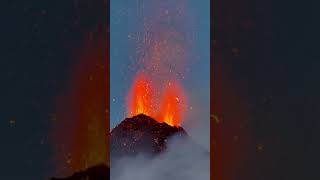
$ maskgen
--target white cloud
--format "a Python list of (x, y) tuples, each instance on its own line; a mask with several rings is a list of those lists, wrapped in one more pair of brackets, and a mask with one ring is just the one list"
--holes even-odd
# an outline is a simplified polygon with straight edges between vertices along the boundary
[(210, 156), (209, 151), (190, 141), (186, 141), (177, 137), (174, 137), (168, 141), (167, 151), (160, 155), (154, 158), (146, 157), (145, 155), (141, 154), (135, 157), (126, 157), (111, 163), (111, 180), (128, 180), (132, 179), (147, 180), (175, 180), (179, 179), (188, 180), (210, 180)]

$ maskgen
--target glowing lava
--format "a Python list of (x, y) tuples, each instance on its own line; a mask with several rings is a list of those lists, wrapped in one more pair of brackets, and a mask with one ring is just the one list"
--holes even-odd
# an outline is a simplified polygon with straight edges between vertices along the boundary
[(140, 114), (144, 114), (150, 116), (154, 115), (154, 109), (153, 107), (154, 103), (153, 96), (154, 98), (153, 91), (153, 90), (151, 86), (151, 82), (143, 73), (139, 73), (136, 78), (128, 98), (128, 112), (130, 116), (134, 116)]
[[(155, 119), (159, 122), (164, 122), (171, 126), (175, 126), (179, 127), (181, 125), (187, 106), (186, 97), (182, 87), (178, 83), (174, 81), (170, 81), (165, 87), (163, 93), (158, 93), (163, 95), (161, 99), (160, 98), (160, 103), (156, 103), (154, 96), (154, 87), (151, 83), (146, 77), (143, 73), (139, 73), (134, 81), (133, 86), (129, 94), (128, 101), (128, 108), (129, 116), (133, 116), (143, 114), (153, 117), (156, 113), (156, 117)], [(156, 109), (159, 112), (155, 113)]]
[(160, 106), (159, 114), (157, 119), (161, 120), (172, 126), (176, 126), (178, 127), (182, 124), (183, 117), (186, 111), (186, 104), (187, 106), (186, 98), (185, 94), (181, 86), (176, 82), (169, 82), (164, 91), (164, 95), (161, 103)]

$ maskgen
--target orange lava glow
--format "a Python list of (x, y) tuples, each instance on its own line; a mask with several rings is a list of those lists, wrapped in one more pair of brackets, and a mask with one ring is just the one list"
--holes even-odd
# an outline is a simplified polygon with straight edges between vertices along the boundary
[(163, 11), (163, 8), (159, 11), (157, 10), (150, 16), (143, 18), (145, 33), (142, 37), (141, 34), (130, 33), (129, 36), (130, 41), (136, 41), (137, 45), (137, 53), (139, 56), (136, 60), (136, 64), (140, 70), (137, 74), (127, 98), (127, 109), (129, 116), (134, 116), (140, 114), (145, 114), (155, 119), (159, 122), (164, 122), (172, 126), (180, 126), (182, 123), (187, 109), (186, 96), (182, 87), (179, 83), (179, 80), (184, 80), (189, 72), (192, 42), (193, 39), (184, 33), (174, 27), (168, 26), (163, 24), (164, 20), (167, 19), (178, 24), (185, 22), (185, 2), (178, 3), (178, 9), (174, 8), (172, 12), (179, 11), (178, 13), (169, 13), (169, 10)]
[[(177, 82), (171, 81), (167, 84), (163, 90), (163, 95), (160, 100), (157, 104), (154, 97), (154, 87), (150, 81), (146, 77), (143, 73), (139, 73), (134, 81), (133, 86), (129, 94), (128, 101), (128, 110), (129, 116), (134, 116), (140, 114), (144, 114), (155, 118), (159, 122), (164, 122), (172, 126), (180, 126), (182, 122), (184, 115), (186, 111), (186, 97), (182, 87)], [(159, 111), (156, 113), (157, 109)]]
[(140, 114), (144, 114), (150, 116), (152, 116), (154, 111), (153, 105), (154, 105), (153, 97), (154, 97), (152, 88), (151, 81), (147, 79), (147, 78), (143, 73), (139, 73), (141, 74), (138, 74), (135, 80), (132, 88), (128, 98), (128, 112), (130, 116), (132, 116)]
[(174, 82), (169, 82), (165, 89), (164, 94), (162, 101), (160, 105), (160, 109), (159, 114), (157, 119), (161, 120), (172, 126), (179, 126), (181, 125), (186, 108), (186, 97), (182, 88), (178, 83)]

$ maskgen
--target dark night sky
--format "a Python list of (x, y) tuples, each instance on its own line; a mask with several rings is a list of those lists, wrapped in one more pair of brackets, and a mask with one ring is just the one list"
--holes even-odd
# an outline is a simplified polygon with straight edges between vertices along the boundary
[(54, 104), (58, 95), (65, 91), (73, 69), (79, 62), (78, 51), (85, 46), (90, 34), (101, 34), (103, 26), (107, 25), (107, 16), (108, 12), (103, 0), (94, 2), (81, 0), (67, 1), (45, 1), (33, 0), (31, 1), (1, 1), (1, 12), (0, 18), (2, 23), (0, 31), (1, 46), (0, 57), (0, 79), (1, 83), (0, 98), (0, 129), (0, 140), (1, 144), (0, 157), (1, 161), (0, 170), (0, 179), (42, 179), (49, 176), (54, 169), (54, 165), (51, 161), (53, 157), (52, 146), (49, 136), (53, 124)]
[[(315, 13), (319, 4), (305, 2), (285, 1), (257, 1), (251, 0), (237, 1), (233, 0), (221, 1), (216, 0), (214, 5), (216, 22), (215, 26), (216, 52), (216, 58), (214, 62), (214, 83), (216, 87), (214, 97), (215, 113), (221, 117), (225, 116), (225, 123), (215, 127), (217, 140), (216, 155), (221, 157), (215, 163), (224, 163), (220, 166), (217, 164), (216, 175), (222, 179), (270, 179), (274, 180), (287, 179), (319, 179), (318, 169), (319, 151), (319, 115), (320, 111), (319, 106), (319, 76), (318, 67), (320, 66), (318, 49), (319, 45), (317, 36), (319, 31), (318, 17)], [(223, 106), (228, 103), (228, 97), (224, 92), (223, 81), (232, 84), (232, 90), (236, 92), (240, 99), (242, 107), (231, 106)], [(237, 143), (227, 138), (236, 130), (240, 131), (240, 126), (235, 125), (239, 122), (245, 126), (245, 133), (237, 134)], [(239, 162), (235, 159), (229, 163), (225, 161), (230, 154), (227, 153), (233, 153), (244, 158)], [(249, 116), (242, 117), (238, 115), (237, 108), (247, 108)], [(234, 151), (226, 148), (235, 147)], [(226, 111), (229, 115), (224, 114)]]

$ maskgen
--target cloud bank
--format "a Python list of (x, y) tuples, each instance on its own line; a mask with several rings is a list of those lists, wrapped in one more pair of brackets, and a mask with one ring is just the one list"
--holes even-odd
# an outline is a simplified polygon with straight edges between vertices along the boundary
[(188, 180), (210, 180), (210, 152), (202, 147), (189, 140), (181, 139), (177, 137), (173, 137), (168, 141), (167, 148), (166, 152), (156, 157), (152, 158), (145, 155), (141, 154), (135, 157), (125, 157), (121, 159), (117, 160), (112, 160), (111, 165), (111, 179), (116, 180), (127, 180), (131, 179), (148, 180), (175, 180), (179, 179)]

